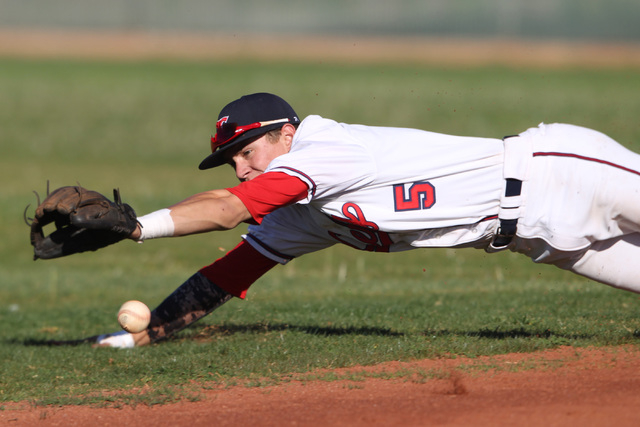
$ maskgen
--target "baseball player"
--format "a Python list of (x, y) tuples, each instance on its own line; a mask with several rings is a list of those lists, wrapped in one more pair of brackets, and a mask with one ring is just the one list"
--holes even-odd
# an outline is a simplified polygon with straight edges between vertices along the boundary
[(297, 257), (341, 243), (364, 251), (391, 252), (430, 247), (477, 248), (492, 253), (506, 249), (527, 255), (535, 262), (549, 263), (611, 286), (640, 293), (640, 277), (634, 261), (640, 258), (640, 157), (600, 132), (567, 124), (541, 125), (504, 139), (453, 136), (412, 129), (344, 124), (312, 114), (301, 121), (288, 102), (270, 93), (254, 93), (233, 101), (221, 110), (211, 142), (211, 154), (200, 163), (200, 170), (230, 164), (241, 183), (235, 187), (196, 194), (179, 203), (141, 217), (125, 234), (137, 241), (230, 229), (244, 222), (250, 223), (247, 234), (231, 252), (195, 273), (153, 311), (149, 329), (137, 334), (122, 332), (99, 336), (97, 345), (120, 347), (143, 345), (162, 339), (210, 313), (233, 297), (244, 298), (250, 285), (277, 264), (284, 264)]

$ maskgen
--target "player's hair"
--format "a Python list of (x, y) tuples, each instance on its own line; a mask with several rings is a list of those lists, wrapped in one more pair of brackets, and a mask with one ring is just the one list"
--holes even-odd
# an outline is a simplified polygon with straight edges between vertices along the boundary
[[(278, 141), (281, 135), (281, 128), (279, 128), (267, 132), (266, 134), (266, 138), (269, 142), (274, 143)], [(298, 128), (298, 124), (293, 124), (296, 129)]]
[(278, 141), (280, 137), (281, 133), (281, 129), (277, 129), (269, 131), (265, 134), (267, 140), (271, 143), (274, 143)]

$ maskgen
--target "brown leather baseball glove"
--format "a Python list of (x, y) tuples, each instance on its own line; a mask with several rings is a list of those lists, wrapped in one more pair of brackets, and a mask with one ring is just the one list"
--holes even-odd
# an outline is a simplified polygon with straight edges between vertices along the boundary
[[(118, 189), (114, 189), (114, 202), (97, 192), (88, 190), (79, 186), (65, 186), (57, 189), (47, 196), (45, 200), (36, 208), (35, 215), (30, 224), (30, 237), (34, 250), (34, 259), (51, 259), (88, 251), (94, 251), (125, 239), (137, 228), (136, 214), (130, 206), (121, 202)], [(55, 230), (45, 237), (43, 228), (50, 223), (55, 223)]]

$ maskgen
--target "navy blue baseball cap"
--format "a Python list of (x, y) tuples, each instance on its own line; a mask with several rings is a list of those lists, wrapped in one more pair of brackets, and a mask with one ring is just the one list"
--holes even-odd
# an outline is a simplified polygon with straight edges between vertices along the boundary
[(258, 137), (272, 130), (281, 128), (284, 124), (290, 123), (296, 126), (301, 122), (293, 109), (284, 99), (269, 93), (256, 93), (244, 96), (226, 105), (220, 112), (216, 125), (216, 134), (211, 137), (211, 154), (200, 163), (199, 169), (203, 170), (219, 166), (225, 163), (224, 154), (235, 147), (239, 148), (244, 143), (255, 137)]

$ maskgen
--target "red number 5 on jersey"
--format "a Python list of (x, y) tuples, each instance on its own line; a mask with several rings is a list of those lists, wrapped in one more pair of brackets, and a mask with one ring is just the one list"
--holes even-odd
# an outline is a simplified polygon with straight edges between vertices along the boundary
[(435, 195), (435, 189), (433, 185), (428, 182), (417, 182), (410, 185), (408, 193), (408, 199), (405, 195), (405, 186), (410, 184), (398, 184), (393, 186), (394, 196), (395, 211), (398, 212), (413, 210), (428, 209), (432, 207), (436, 202)]

